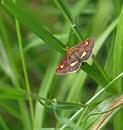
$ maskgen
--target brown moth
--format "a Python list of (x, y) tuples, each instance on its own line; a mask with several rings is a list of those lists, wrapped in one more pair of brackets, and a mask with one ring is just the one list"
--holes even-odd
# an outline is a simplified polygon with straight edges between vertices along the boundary
[(67, 52), (64, 58), (57, 67), (56, 72), (56, 74), (61, 75), (67, 74), (68, 73), (72, 73), (78, 70), (80, 67), (82, 63), (83, 62), (89, 58), (92, 52), (92, 51), (94, 44), (94, 40), (91, 38), (89, 38), (85, 40), (78, 44), (73, 47), (67, 49)]

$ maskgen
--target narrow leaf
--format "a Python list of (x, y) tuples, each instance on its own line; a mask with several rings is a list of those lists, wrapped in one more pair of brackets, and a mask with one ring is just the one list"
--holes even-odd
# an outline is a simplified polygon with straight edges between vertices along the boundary
[(49, 32), (43, 27), (40, 25), (34, 20), (36, 18), (32, 18), (28, 11), (23, 7), (22, 9), (20, 6), (16, 1), (16, 3), (12, 3), (14, 2), (10, 0), (2, 0), (2, 3), (5, 8), (16, 18), (18, 19), (20, 23), (21, 23), (31, 30), (33, 32), (45, 42), (50, 46), (55, 49), (59, 52), (64, 54), (66, 51), (66, 46), (61, 42), (57, 39)]

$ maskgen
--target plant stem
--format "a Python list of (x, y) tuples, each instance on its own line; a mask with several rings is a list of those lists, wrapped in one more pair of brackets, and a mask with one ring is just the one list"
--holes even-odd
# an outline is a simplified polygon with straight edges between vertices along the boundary
[[(20, 29), (19, 21), (16, 19), (15, 19), (17, 34), (18, 41), (20, 53), (22, 64), (24, 75), (26, 87), (27, 93), (31, 93), (30, 89), (29, 80), (27, 74), (26, 64), (25, 63), (23, 51), (22, 44), (21, 34)], [(32, 99), (33, 98), (29, 97), (29, 103), (31, 115), (32, 123), (32, 127), (33, 125), (33, 118), (34, 120), (33, 115), (33, 106)]]
[(54, 0), (55, 3), (58, 7), (66, 19), (69, 23), (72, 29), (81, 43), (82, 39), (83, 41), (84, 39), (78, 29), (73, 19), (73, 17), (69, 10), (65, 5), (63, 2), (64, 1), (58, 0)]

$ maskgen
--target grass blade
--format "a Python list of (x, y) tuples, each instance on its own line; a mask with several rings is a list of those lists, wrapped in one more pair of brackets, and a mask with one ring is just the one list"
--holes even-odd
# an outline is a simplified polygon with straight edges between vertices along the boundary
[(54, 1), (61, 11), (62, 13), (69, 23), (72, 29), (78, 38), (80, 42), (81, 41), (85, 39), (81, 36), (81, 34), (78, 29), (75, 23), (74, 22), (72, 15), (68, 9), (63, 2), (64, 1), (58, 0), (54, 0)]
[(55, 49), (59, 52), (63, 54), (66, 52), (66, 46), (61, 42), (57, 39), (49, 32), (43, 27), (37, 23), (34, 19), (34, 18), (31, 17), (29, 12), (26, 11), (26, 8), (21, 8), (20, 5), (19, 6), (17, 2), (15, 3), (14, 4), (11, 0), (7, 1), (9, 0), (2, 0), (2, 3), (5, 8), (16, 18), (18, 19), (20, 23), (21, 23), (27, 27), (39, 37), (46, 43), (50, 46)]
[(9, 130), (9, 128), (8, 128), (6, 123), (3, 117), (0, 115), (0, 128), (2, 128), (4, 130)]
[[(114, 78), (116, 79), (114, 79), (102, 89), (97, 93), (95, 93), (97, 94), (93, 96), (86, 104), (87, 105), (89, 105), (97, 98), (107, 89), (113, 84), (115, 83), (113, 82), (116, 82), (118, 80), (123, 76), (123, 72), (116, 77)], [(58, 130), (63, 130), (67, 125), (69, 122), (74, 120), (84, 109), (82, 108), (76, 112), (69, 120), (70, 121), (66, 123)]]
[[(123, 71), (123, 63), (122, 59), (123, 53), (123, 6), (122, 8), (119, 21), (117, 30), (116, 39), (114, 44), (113, 57), (113, 71), (112, 69), (113, 73), (113, 78), (117, 75)], [(121, 115), (123, 116), (122, 112), (121, 112), (115, 117), (114, 121), (114, 125), (115, 129), (119, 130), (123, 128), (122, 119)], [(116, 86), (118, 86), (114, 89), (120, 93), (121, 91), (122, 93), (123, 87), (122, 82), (123, 80), (121, 79), (117, 81), (115, 85)]]
[[(1, 64), (0, 62), (0, 65), (2, 65), (2, 70), (3, 68), (4, 73), (6, 73), (11, 80), (11, 81), (13, 84), (15, 88), (20, 88), (19, 79), (19, 73), (18, 69), (16, 65), (15, 59), (13, 58), (14, 56), (12, 48), (10, 45), (10, 43), (11, 43), (7, 33), (7, 30), (4, 24), (2, 17), (0, 19), (0, 29), (1, 35), (0, 48), (1, 52), (0, 50), (2, 58), (0, 60)], [(29, 116), (26, 109), (27, 109), (23, 101), (22, 100), (18, 100), (20, 108), (21, 118), (21, 123), (23, 124), (23, 128), (26, 130), (26, 129), (30, 129), (30, 125)], [(6, 95), (8, 94), (4, 95), (3, 96), (8, 96)], [(2, 95), (0, 96), (2, 97)], [(13, 90), (14, 92), (14, 89)]]
[[(56, 65), (58, 64), (59, 55), (53, 54), (53, 59), (51, 60), (51, 63), (48, 69), (47, 70), (46, 74), (45, 75), (39, 91), (38, 94), (39, 97), (47, 98), (48, 92), (49, 94), (50, 87), (53, 81), (55, 74)], [(35, 116), (35, 123), (34, 125), (36, 129), (39, 128), (41, 128), (43, 123), (44, 115), (45, 107), (43, 106), (38, 102), (36, 103)], [(50, 74), (49, 72), (50, 70)], [(53, 60), (53, 63), (52, 61)]]

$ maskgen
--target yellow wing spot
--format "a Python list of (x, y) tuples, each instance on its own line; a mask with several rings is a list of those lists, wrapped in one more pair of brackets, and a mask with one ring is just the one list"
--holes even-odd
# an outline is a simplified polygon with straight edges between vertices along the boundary
[(82, 59), (86, 54), (86, 52), (83, 52), (80, 58)]
[(85, 43), (85, 45), (88, 45), (89, 44), (87, 40)]
[(70, 64), (71, 67), (75, 66), (78, 62), (79, 61), (76, 61)]
[(62, 64), (58, 67), (63, 68), (64, 68), (64, 65)]

